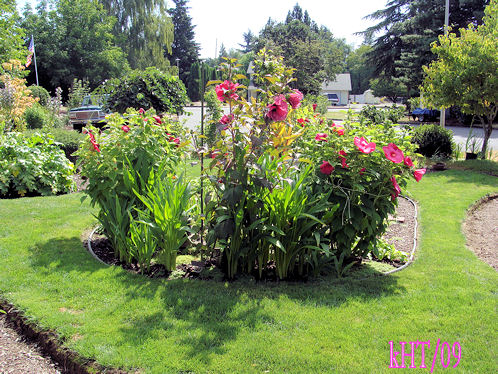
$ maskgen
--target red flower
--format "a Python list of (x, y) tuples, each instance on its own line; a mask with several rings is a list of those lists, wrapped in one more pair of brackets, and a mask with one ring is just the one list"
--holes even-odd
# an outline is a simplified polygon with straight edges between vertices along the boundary
[(142, 114), (141, 115), (145, 113), (145, 110), (142, 108), (140, 108), (138, 112), (140, 113), (138, 114)]
[(94, 150), (97, 150), (95, 151), (100, 152), (99, 146), (98, 145), (93, 134), (90, 132), (88, 132), (91, 144), (93, 145)]
[(409, 158), (411, 157), (405, 157), (404, 160), (404, 164), (409, 167), (413, 167), (413, 163), (411, 159)]
[(125, 125), (124, 125), (120, 128), (126, 133), (128, 133), (130, 129), (129, 126)]
[(344, 128), (339, 126), (334, 126), (333, 129), (337, 134), (341, 136), (344, 135)]
[(346, 162), (346, 158), (344, 156), (348, 155), (347, 154), (344, 150), (340, 150), (339, 153), (341, 161), (342, 168), (348, 168), (349, 166)]
[(359, 172), (360, 175), (363, 175), (366, 170), (366, 169), (364, 166)]
[(215, 87), (215, 89), (218, 99), (222, 102), (232, 100), (238, 100), (239, 96), (236, 93), (237, 89), (239, 85), (238, 83), (233, 83), (227, 80), (226, 79), (223, 83)]
[(315, 137), (315, 140), (318, 141), (326, 141), (324, 142), (328, 141), (326, 139), (328, 135), (325, 133), (317, 133)]
[(414, 177), (417, 182), (419, 182), (422, 178), (425, 173), (426, 173), (426, 169), (425, 168), (423, 169), (418, 169), (413, 172)]
[(401, 190), (396, 180), (395, 176), (392, 176), (390, 179), (393, 185), (394, 189), (394, 193), (391, 194), (392, 200), (395, 200), (399, 195), (401, 191)]
[(320, 170), (323, 174), (328, 175), (329, 175), (334, 171), (334, 167), (327, 161), (323, 161), (322, 165), (320, 166)]
[(158, 125), (162, 124), (162, 121), (160, 117), (158, 116), (153, 116), (153, 118)]
[(297, 119), (297, 123), (298, 121), (299, 125), (300, 123), (303, 128), (305, 123), (309, 123), (309, 120), (307, 119), (306, 119), (301, 118)]
[(368, 154), (374, 151), (376, 147), (376, 144), (372, 142), (370, 144), (364, 137), (358, 138), (359, 137), (354, 137), (354, 143), (357, 147), (362, 153)]
[(394, 144), (389, 142), (388, 146), (383, 147), (383, 148), (386, 158), (395, 163), (400, 163), (404, 160), (404, 156), (402, 151)]
[(312, 104), (313, 110), (315, 113), (317, 106), (316, 102), (315, 104)]
[(289, 95), (288, 101), (290, 105), (291, 105), (293, 109), (298, 109), (301, 104), (301, 102), (304, 96), (303, 95), (298, 89), (295, 89), (294, 92)]
[(288, 112), (288, 106), (284, 96), (283, 94), (276, 96), (274, 100), (274, 103), (269, 105), (268, 106), (269, 112), (268, 110), (267, 116), (270, 120), (275, 121), (281, 121), (285, 120)]

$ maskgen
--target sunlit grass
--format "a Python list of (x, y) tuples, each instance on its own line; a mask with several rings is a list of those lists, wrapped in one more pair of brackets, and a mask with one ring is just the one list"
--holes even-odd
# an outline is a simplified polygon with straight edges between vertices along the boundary
[[(498, 274), (466, 248), (461, 226), (467, 208), (482, 196), (498, 190), (496, 177), (465, 171), (450, 170), (426, 175), (420, 183), (410, 183), (409, 188), (420, 207), (420, 244), (414, 264), (394, 275), (363, 280), (320, 280), (303, 283), (258, 283), (248, 278), (229, 283), (213, 281), (150, 279), (98, 263), (81, 245), (81, 232), (94, 223), (88, 203), (80, 204), (80, 194), (0, 201), (0, 294), (44, 328), (56, 330), (66, 346), (105, 365), (129, 369), (138, 368), (147, 373), (175, 373), (184, 372), (207, 373), (376, 373), (389, 372), (389, 341), (431, 341), (431, 347), (426, 354), (426, 364), (430, 364), (437, 339), (451, 343), (458, 341), (462, 347), (462, 359), (457, 369), (448, 369), (453, 372), (490, 373), (498, 370), (496, 359), (498, 336), (496, 329)], [(420, 351), (415, 358), (416, 365), (420, 366)], [(428, 371), (411, 369), (415, 373)], [(439, 361), (435, 370), (441, 370)]]

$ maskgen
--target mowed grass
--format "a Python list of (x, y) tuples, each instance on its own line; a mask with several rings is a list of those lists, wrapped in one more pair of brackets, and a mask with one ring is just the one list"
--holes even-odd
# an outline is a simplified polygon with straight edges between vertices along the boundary
[[(425, 365), (430, 369), (409, 369), (411, 374), (430, 370), (437, 339), (452, 344), (458, 340), (462, 348), (460, 364), (451, 373), (497, 373), (497, 273), (466, 248), (461, 226), (467, 208), (485, 194), (498, 191), (498, 178), (466, 171), (451, 170), (426, 175), (420, 183), (410, 183), (409, 190), (420, 205), (420, 242), (415, 263), (404, 270), (391, 276), (361, 280), (316, 281), (305, 283), (260, 283), (244, 280), (228, 283), (210, 281), (149, 279), (98, 263), (82, 248), (81, 233), (95, 222), (87, 204), (80, 205), (80, 194), (0, 201), (0, 294), (42, 327), (56, 330), (66, 346), (104, 365), (150, 373), (334, 373), (389, 373), (389, 341), (431, 341), (431, 346), (426, 351)], [(434, 372), (443, 371), (438, 354)], [(421, 365), (420, 348), (415, 357), (416, 367)]]

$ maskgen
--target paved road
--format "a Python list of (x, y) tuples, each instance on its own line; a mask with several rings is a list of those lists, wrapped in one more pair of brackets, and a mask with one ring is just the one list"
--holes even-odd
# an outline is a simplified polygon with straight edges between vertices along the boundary
[[(184, 115), (180, 117), (181, 120), (185, 120), (185, 126), (190, 129), (196, 129), (200, 127), (201, 109), (200, 107), (187, 107), (186, 111), (193, 114), (189, 116)], [(454, 141), (459, 144), (463, 147), (462, 151), (465, 151), (464, 147), (469, 133), (469, 128), (463, 127), (458, 127), (448, 126), (447, 128), (453, 132), (454, 136)], [(498, 150), (498, 131), (496, 128), (492, 133), (488, 145), (491, 148), (496, 151)], [(483, 138), (483, 131), (479, 128), (473, 129), (475, 136), (481, 139)], [(228, 113), (228, 108), (225, 108), (225, 113)], [(418, 124), (414, 123), (413, 126), (418, 126)], [(344, 108), (341, 109), (337, 108), (337, 110), (344, 110)], [(337, 122), (342, 122), (340, 121), (334, 121)]]

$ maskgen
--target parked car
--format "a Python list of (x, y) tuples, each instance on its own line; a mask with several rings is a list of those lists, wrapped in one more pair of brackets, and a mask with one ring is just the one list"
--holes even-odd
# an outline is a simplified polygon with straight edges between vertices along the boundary
[(104, 108), (105, 96), (94, 96), (88, 95), (84, 97), (80, 106), (76, 108), (70, 109), (69, 114), (69, 118), (70, 122), (74, 129), (81, 132), (83, 127), (89, 123), (94, 125), (101, 126), (105, 124), (105, 119), (106, 115), (111, 113), (106, 109)]
[(414, 121), (417, 118), (419, 122), (430, 121), (435, 121), (440, 115), (440, 114), (439, 110), (434, 110), (423, 108), (417, 108), (412, 111), (411, 115)]
[(337, 94), (331, 93), (329, 93), (325, 95), (329, 101), (329, 104), (332, 106), (334, 106), (339, 104), (339, 98)]

